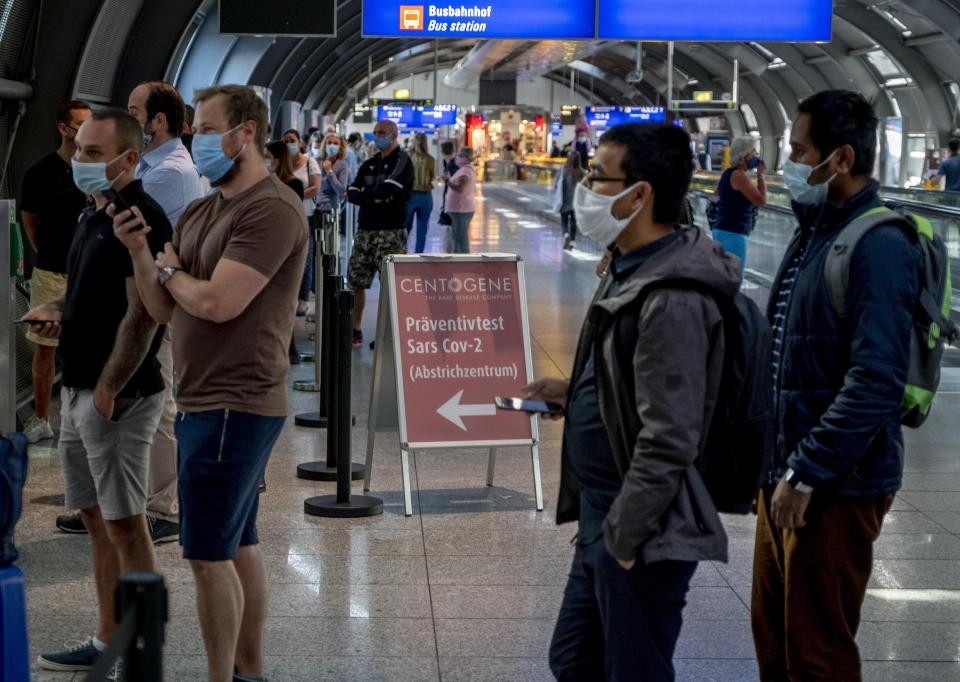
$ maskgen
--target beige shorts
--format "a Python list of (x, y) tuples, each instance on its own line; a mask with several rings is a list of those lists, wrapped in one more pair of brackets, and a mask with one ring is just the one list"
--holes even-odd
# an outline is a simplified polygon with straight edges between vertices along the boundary
[[(61, 274), (34, 268), (30, 282), (31, 287), (30, 308), (52, 303), (63, 298), (65, 294), (67, 278), (65, 274)], [(34, 344), (56, 348), (59, 344), (59, 339), (41, 337), (28, 330), (25, 337)]]

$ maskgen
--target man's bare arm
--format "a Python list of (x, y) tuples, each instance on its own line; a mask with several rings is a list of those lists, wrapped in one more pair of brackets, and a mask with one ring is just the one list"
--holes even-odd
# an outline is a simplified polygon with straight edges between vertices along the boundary
[(127, 277), (126, 282), (126, 292), (128, 305), (126, 313), (117, 331), (113, 349), (101, 373), (96, 390), (115, 396), (126, 386), (146, 357), (158, 326), (140, 299), (136, 283), (134, 277)]
[(22, 221), (25, 234), (34, 252), (37, 252), (37, 240), (39, 228), (39, 214), (21, 210)]

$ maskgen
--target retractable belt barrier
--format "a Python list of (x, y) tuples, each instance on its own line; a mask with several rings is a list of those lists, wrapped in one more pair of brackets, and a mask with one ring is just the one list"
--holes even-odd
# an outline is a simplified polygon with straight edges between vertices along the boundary
[(142, 572), (131, 572), (121, 576), (116, 591), (116, 620), (120, 623), (107, 649), (98, 656), (94, 666), (86, 677), (86, 682), (104, 682), (116, 661), (122, 656), (124, 660), (123, 678), (140, 682), (162, 682), (164, 630), (168, 617), (167, 593), (162, 577), (158, 574)]
[(327, 451), (328, 459), (335, 453), (337, 494), (310, 498), (304, 501), (304, 512), (314, 516), (329, 517), (366, 517), (383, 513), (383, 501), (377, 498), (363, 495), (351, 496), (351, 480), (363, 479), (365, 468), (361, 465), (353, 464), (351, 460), (351, 435), (352, 425), (351, 392), (353, 292), (342, 290), (342, 279), (337, 276), (335, 280), (337, 289), (334, 331), (328, 344), (333, 349), (330, 353), (331, 367), (328, 378), (331, 394), (328, 402), (329, 412), (329, 423), (327, 431)]

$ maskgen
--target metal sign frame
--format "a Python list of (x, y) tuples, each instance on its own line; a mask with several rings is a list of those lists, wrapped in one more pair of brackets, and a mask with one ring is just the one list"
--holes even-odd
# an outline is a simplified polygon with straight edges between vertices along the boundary
[(379, 301), (378, 319), (373, 378), (368, 416), (368, 429), (366, 459), (365, 492), (370, 490), (373, 454), (376, 432), (397, 429), (399, 433), (405, 512), (408, 517), (412, 515), (409, 473), (409, 453), (418, 450), (462, 448), (489, 449), (487, 486), (493, 485), (497, 447), (530, 446), (537, 511), (544, 509), (539, 458), (539, 423), (536, 415), (530, 414), (531, 439), (495, 439), (466, 441), (408, 442), (407, 433), (402, 361), (396, 345), (400, 337), (399, 317), (396, 299), (396, 263), (457, 262), (465, 263), (482, 262), (516, 262), (517, 268), (518, 290), (526, 383), (532, 382), (534, 377), (523, 258), (515, 254), (421, 254), (417, 255), (393, 255), (386, 258), (381, 271), (383, 277)]

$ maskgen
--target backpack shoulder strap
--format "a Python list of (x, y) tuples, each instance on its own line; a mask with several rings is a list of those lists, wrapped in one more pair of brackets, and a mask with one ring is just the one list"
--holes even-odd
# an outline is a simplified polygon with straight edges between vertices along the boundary
[(915, 236), (917, 232), (916, 224), (908, 217), (886, 207), (878, 207), (868, 211), (852, 221), (843, 228), (828, 252), (824, 267), (824, 276), (833, 309), (840, 317), (847, 316), (847, 293), (851, 263), (857, 246), (862, 238), (873, 229), (881, 225), (896, 225)]

